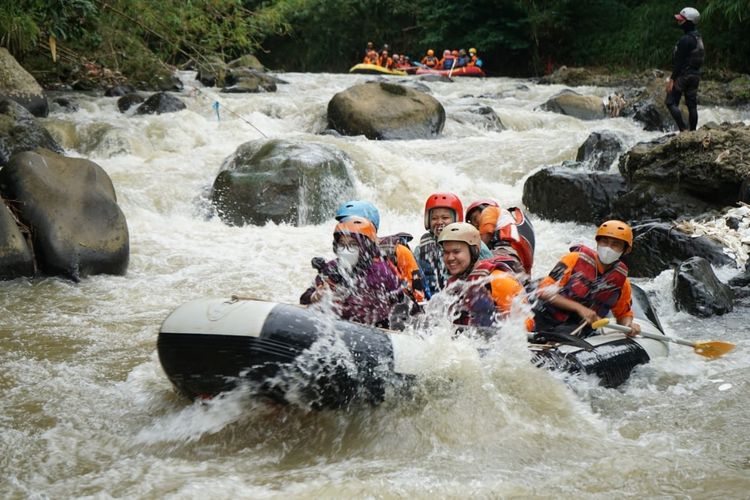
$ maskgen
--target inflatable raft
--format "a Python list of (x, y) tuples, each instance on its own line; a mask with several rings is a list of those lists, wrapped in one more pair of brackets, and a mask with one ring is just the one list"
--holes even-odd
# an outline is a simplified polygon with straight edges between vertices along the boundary
[(380, 74), (402, 76), (408, 75), (406, 71), (398, 70), (394, 70), (388, 69), (384, 67), (372, 64), (361, 63), (351, 67), (349, 71), (350, 73), (367, 74)]
[[(383, 401), (387, 393), (405, 389), (415, 377), (428, 375), (432, 364), (426, 357), (425, 341), (415, 336), (338, 320), (315, 310), (293, 305), (242, 299), (201, 298), (180, 306), (168, 316), (161, 326), (157, 343), (159, 359), (167, 376), (178, 391), (189, 398), (210, 398), (241, 385), (247, 386), (253, 395), (283, 403), (291, 403), (318, 409), (343, 407), (356, 400), (376, 404)], [(551, 368), (600, 376), (603, 385), (614, 387), (626, 381), (633, 368), (654, 358), (668, 355), (667, 345), (659, 341), (642, 338), (630, 339), (616, 332), (571, 342), (561, 340), (530, 344), (534, 363)], [(661, 327), (643, 292), (634, 286), (634, 305), (637, 319), (643, 329), (653, 333), (661, 333)]]
[(449, 70), (437, 70), (426, 68), (418, 68), (416, 72), (417, 75), (428, 75), (430, 74), (446, 76), (459, 76), (482, 77), (486, 76), (484, 72), (480, 67), (474, 66), (465, 66), (454, 69), (452, 72)]

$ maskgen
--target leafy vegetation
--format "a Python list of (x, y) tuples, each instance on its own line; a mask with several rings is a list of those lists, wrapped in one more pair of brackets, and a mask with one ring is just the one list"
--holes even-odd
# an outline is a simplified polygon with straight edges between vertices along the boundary
[[(17, 0), (0, 3), (0, 43), (20, 59), (50, 65), (49, 56), (55, 37), (63, 55), (63, 64), (72, 65), (75, 59), (86, 59), (126, 73), (137, 72), (139, 61), (153, 61), (176, 66), (218, 55), (225, 60), (255, 52), (267, 66), (294, 71), (343, 71), (361, 59), (366, 41), (391, 44), (392, 52), (404, 52), (418, 59), (429, 47), (440, 53), (444, 48), (477, 47), (490, 73), (510, 75), (540, 74), (552, 65), (591, 66), (638, 69), (669, 66), (673, 44), (681, 34), (672, 16), (683, 4), (658, 0), (466, 0), (462, 2), (439, 0), (163, 0)], [(750, 0), (697, 0), (693, 3), (703, 14), (700, 25), (707, 48), (707, 65), (715, 70), (750, 72)]]

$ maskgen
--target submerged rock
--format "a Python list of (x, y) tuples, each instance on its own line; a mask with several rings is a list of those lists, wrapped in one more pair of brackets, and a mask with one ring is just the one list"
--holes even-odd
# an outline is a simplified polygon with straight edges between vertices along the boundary
[(126, 274), (129, 258), (129, 238), (126, 220), (116, 201), (115, 191), (110, 178), (102, 168), (87, 159), (65, 157), (43, 149), (32, 152), (25, 152), (14, 155), (8, 164), (0, 170), (0, 193), (7, 200), (15, 200), (19, 222), (29, 229), (38, 268), (46, 275), (61, 275), (77, 281), (86, 276), (97, 274)]
[(224, 161), (219, 174), (215, 180), (210, 197), (219, 215), (224, 222), (231, 225), (255, 224), (261, 225), (269, 221), (277, 223), (287, 222), (297, 225), (316, 224), (329, 220), (338, 204), (354, 196), (353, 182), (349, 170), (350, 160), (344, 152), (328, 144), (274, 139), (250, 141), (239, 146), (235, 153)]
[(596, 131), (591, 133), (584, 143), (580, 146), (577, 152), (576, 161), (581, 162), (594, 170), (607, 171), (623, 149), (622, 141), (613, 133), (609, 131)]
[(158, 92), (151, 96), (136, 109), (136, 114), (160, 114), (176, 112), (186, 109), (186, 105), (178, 98), (166, 92)]
[(397, 139), (424, 139), (436, 137), (442, 132), (446, 117), (444, 108), (434, 97), (400, 85), (383, 82), (370, 82), (357, 85), (336, 94), (328, 104), (328, 120), (330, 127), (345, 135), (364, 135), (370, 139), (392, 140)]
[(277, 89), (275, 78), (260, 71), (254, 69), (242, 68), (230, 69), (226, 79), (227, 86), (220, 91), (230, 93), (247, 93), (270, 92), (275, 92)]
[(682, 262), (675, 271), (673, 282), (673, 293), (677, 308), (696, 316), (707, 317), (724, 314), (733, 310), (734, 294), (731, 288), (717, 279), (708, 261), (700, 257), (693, 257)]
[(467, 123), (488, 131), (500, 132), (506, 129), (501, 119), (490, 106), (473, 106), (462, 110), (458, 111), (451, 115), (451, 118), (460, 123)]

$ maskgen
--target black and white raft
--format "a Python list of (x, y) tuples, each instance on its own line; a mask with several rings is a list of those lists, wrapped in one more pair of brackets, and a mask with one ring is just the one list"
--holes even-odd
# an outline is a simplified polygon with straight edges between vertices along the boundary
[[(160, 361), (169, 379), (179, 392), (190, 398), (210, 398), (244, 384), (254, 395), (283, 403), (294, 403), (318, 409), (344, 407), (356, 400), (376, 404), (382, 402), (388, 393), (401, 391), (417, 376), (429, 373), (431, 365), (424, 340), (412, 335), (352, 323), (300, 306), (252, 300), (203, 298), (181, 305), (167, 317), (160, 329), (157, 346)], [(668, 354), (667, 344), (659, 341), (642, 338), (630, 339), (619, 333), (591, 336), (572, 345), (558, 342), (530, 345), (535, 363), (557, 369), (599, 375), (603, 385), (614, 387), (626, 381), (633, 367)], [(643, 329), (653, 333), (661, 333), (661, 327), (644, 293), (633, 286), (636, 317)]]

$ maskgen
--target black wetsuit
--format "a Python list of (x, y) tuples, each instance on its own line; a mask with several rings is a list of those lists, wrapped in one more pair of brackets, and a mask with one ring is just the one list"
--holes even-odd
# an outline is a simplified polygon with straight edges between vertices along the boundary
[(671, 92), (667, 93), (665, 103), (676, 123), (680, 131), (687, 129), (681, 112), (679, 108), (679, 103), (684, 92), (685, 101), (689, 114), (689, 130), (695, 130), (698, 122), (697, 103), (697, 93), (700, 80), (700, 69), (704, 60), (704, 47), (703, 42), (693, 23), (687, 21), (681, 26), (685, 33), (678, 41), (673, 51), (673, 67), (671, 78), (674, 84)]

